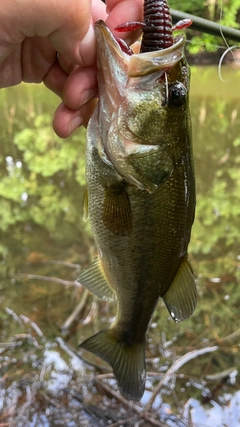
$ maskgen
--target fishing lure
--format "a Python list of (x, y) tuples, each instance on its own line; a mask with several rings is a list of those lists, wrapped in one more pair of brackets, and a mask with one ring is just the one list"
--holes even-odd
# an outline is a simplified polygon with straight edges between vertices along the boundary
[[(167, 0), (145, 0), (144, 5), (144, 18), (143, 22), (136, 21), (134, 22), (129, 22), (118, 25), (114, 30), (121, 32), (125, 32), (135, 30), (141, 28), (143, 34), (140, 53), (151, 52), (165, 49), (173, 45), (174, 41), (173, 35), (173, 31), (186, 28), (192, 23), (191, 19), (185, 19), (181, 20), (174, 26), (172, 26), (172, 20)], [(121, 40), (117, 40), (125, 53), (132, 54), (131, 49)]]

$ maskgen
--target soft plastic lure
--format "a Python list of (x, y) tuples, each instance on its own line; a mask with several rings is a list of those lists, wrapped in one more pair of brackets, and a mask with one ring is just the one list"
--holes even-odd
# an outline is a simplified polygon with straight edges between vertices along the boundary
[[(145, 0), (144, 5), (144, 18), (143, 22), (136, 21), (134, 22), (129, 22), (118, 25), (115, 29), (120, 32), (131, 31), (137, 29), (142, 29), (143, 35), (141, 45), (141, 53), (146, 52), (151, 52), (165, 49), (173, 45), (174, 42), (173, 31), (183, 29), (187, 27), (192, 23), (191, 19), (185, 19), (180, 21), (174, 26), (172, 26), (172, 20), (167, 0)], [(120, 45), (125, 52), (131, 54), (131, 50), (120, 40)]]

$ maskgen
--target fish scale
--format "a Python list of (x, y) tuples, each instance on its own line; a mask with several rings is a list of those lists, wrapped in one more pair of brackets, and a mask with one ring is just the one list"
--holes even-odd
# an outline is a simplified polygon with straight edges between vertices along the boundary
[(88, 126), (87, 139), (86, 173), (88, 192), (88, 214), (98, 255), (91, 265), (80, 274), (79, 282), (99, 297), (116, 301), (117, 311), (113, 323), (82, 343), (81, 348), (92, 352), (110, 364), (116, 377), (121, 393), (129, 399), (140, 400), (144, 392), (146, 371), (145, 359), (146, 334), (153, 312), (161, 296), (172, 318), (177, 322), (191, 316), (196, 304), (196, 287), (187, 252), (195, 210), (195, 188), (191, 146), (191, 131), (188, 101), (189, 87), (189, 71), (184, 55), (184, 36), (177, 36), (172, 46), (159, 52), (129, 55), (122, 50), (105, 24), (101, 21), (95, 25), (98, 57), (99, 102)]

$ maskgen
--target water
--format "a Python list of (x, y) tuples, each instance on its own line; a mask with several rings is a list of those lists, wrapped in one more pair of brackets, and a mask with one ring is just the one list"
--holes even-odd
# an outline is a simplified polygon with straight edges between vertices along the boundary
[[(76, 426), (111, 425), (125, 419), (121, 425), (152, 425), (151, 417), (167, 426), (240, 426), (239, 370), (240, 366), (239, 346), (240, 330), (239, 310), (240, 298), (240, 248), (239, 244), (240, 204), (239, 196), (240, 182), (240, 71), (223, 67), (222, 74), (226, 82), (219, 81), (216, 67), (192, 68), (191, 103), (197, 195), (197, 210), (189, 251), (198, 284), (199, 303), (191, 319), (176, 325), (169, 317), (164, 305), (160, 302), (155, 312), (148, 335), (147, 358), (148, 379), (146, 391), (138, 410), (133, 406), (126, 407), (114, 394), (117, 390), (115, 381), (107, 366), (87, 353), (81, 359), (73, 352), (78, 350), (78, 343), (107, 324), (115, 313), (115, 306), (98, 301), (73, 284), (78, 270), (88, 264), (95, 251), (88, 223), (83, 223), (84, 167), (85, 135), (82, 129), (67, 140), (61, 140), (54, 135), (51, 126), (51, 117), (59, 101), (42, 86), (23, 85), (1, 91), (0, 108), (1, 115), (0, 194), (0, 274), (1, 278), (0, 311), (0, 425), (22, 426), (44, 426), (61, 425)], [(163, 383), (149, 413), (143, 416), (153, 392), (161, 380)], [(177, 360), (183, 364), (163, 381), (163, 376)], [(210, 348), (214, 350), (188, 360), (192, 351)], [(79, 311), (69, 320), (77, 306)]]

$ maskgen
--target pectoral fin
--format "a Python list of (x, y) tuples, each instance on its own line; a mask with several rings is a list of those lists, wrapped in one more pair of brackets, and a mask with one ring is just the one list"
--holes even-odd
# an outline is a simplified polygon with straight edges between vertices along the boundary
[(162, 297), (165, 303), (170, 314), (175, 322), (179, 322), (189, 317), (193, 312), (195, 308), (197, 301), (197, 293), (196, 286), (191, 266), (186, 255), (171, 285)]
[(92, 263), (81, 273), (77, 280), (80, 284), (91, 292), (99, 298), (104, 300), (113, 301), (117, 298), (114, 291), (109, 284), (105, 276), (99, 257), (96, 257)]
[(118, 185), (120, 186), (106, 188), (105, 193), (103, 211), (103, 221), (106, 227), (113, 233), (117, 235), (125, 235), (131, 232), (132, 228), (132, 220), (131, 207), (127, 192), (126, 191), (124, 185)]

